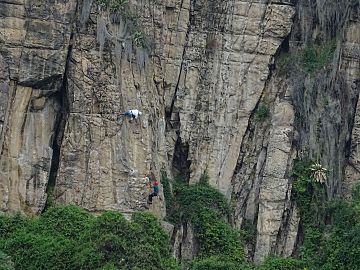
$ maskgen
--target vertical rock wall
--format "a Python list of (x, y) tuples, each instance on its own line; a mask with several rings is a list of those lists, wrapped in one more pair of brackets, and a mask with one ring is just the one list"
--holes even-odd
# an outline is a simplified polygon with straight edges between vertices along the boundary
[[(241, 152), (232, 182), (234, 189), (233, 199), (236, 203), (235, 218), (235, 225), (240, 226), (245, 219), (257, 226), (256, 245), (250, 249), (250, 254), (256, 262), (262, 261), (269, 253), (289, 256), (296, 250), (298, 235), (299, 215), (294, 204), (291, 200), (291, 169), (294, 158), (309, 158), (317, 161), (330, 170), (325, 185), (328, 199), (341, 195), (341, 187), (348, 187), (347, 181), (343, 178), (351, 143), (356, 146), (356, 137), (352, 136), (352, 124), (356, 115), (354, 111), (358, 100), (360, 71), (358, 58), (359, 48), (358, 27), (356, 31), (353, 25), (358, 25), (359, 5), (357, 1), (336, 2), (329, 5), (322, 1), (298, 1), (292, 30), (289, 38), (284, 41), (276, 57), (276, 65), (271, 77), (267, 82), (262, 100), (271, 108), (270, 112), (271, 118), (263, 123), (251, 123), (244, 138)], [(327, 42), (334, 42), (336, 49), (331, 57), (331, 61), (314, 72), (307, 72), (301, 57), (304, 50), (313, 44), (317, 46), (325, 46)], [(347, 178), (354, 180), (353, 167), (348, 166)], [(288, 64), (284, 68), (280, 62), (287, 58)], [(353, 154), (356, 159), (356, 149)]]
[[(359, 95), (360, 83), (360, 31), (359, 27), (360, 19), (360, 3), (359, 3), (356, 10), (350, 12), (349, 17), (344, 33), (344, 46), (342, 52), (343, 56), (341, 66), (345, 72), (345, 79), (347, 84), (352, 91)], [(350, 137), (349, 135), (348, 142), (349, 152), (347, 153), (349, 158), (345, 170), (345, 177), (343, 187), (343, 193), (346, 195), (350, 193), (352, 187), (357, 183), (359, 178), (360, 160), (360, 150), (358, 146), (359, 144), (359, 124), (360, 118), (358, 97), (355, 101), (356, 105), (353, 112), (354, 119), (352, 133)]]
[[(104, 49), (101, 56), (97, 47), (91, 47), (96, 41), (94, 22), (100, 20), (96, 5), (92, 5), (89, 19), (83, 26), (79, 23), (75, 32), (68, 77), (69, 115), (64, 135), (55, 195), (58, 202), (74, 202), (94, 211), (111, 208), (119, 209), (125, 212), (143, 208), (148, 190), (142, 179), (150, 169), (159, 176), (160, 169), (182, 168), (191, 182), (196, 182), (206, 169), (213, 184), (230, 197), (231, 191), (230, 181), (239, 152), (239, 146), (246, 129), (248, 119), (258, 102), (269, 74), (268, 65), (284, 38), (289, 34), (295, 7), (285, 4), (272, 4), (226, 1), (222, 3), (191, 1), (164, 3), (144, 3), (140, 1), (131, 3), (132, 12), (143, 15), (139, 22), (144, 28), (151, 44), (148, 52), (152, 58), (145, 66), (139, 65), (136, 58), (126, 52), (126, 39), (123, 45), (121, 57), (116, 51), (116, 43), (109, 39), (104, 43)], [(118, 115), (125, 110), (138, 107), (144, 112), (139, 124), (130, 124), (125, 121), (116, 121)], [(122, 34), (117, 25), (109, 23), (107, 27), (111, 35)]]
[[(256, 245), (249, 250), (249, 256), (260, 262), (269, 254), (291, 255), (297, 245), (299, 216), (291, 198), (291, 168), (293, 159), (304, 153), (310, 157), (319, 159), (324, 166), (331, 169), (327, 184), (329, 198), (336, 195), (342, 187), (347, 190), (358, 174), (357, 140), (358, 124), (357, 102), (359, 86), (359, 5), (357, 1), (347, 1), (327, 6), (324, 1), (279, 1), (242, 0), (208, 1), (202, 0), (128, 1), (133, 19), (112, 14), (97, 1), (87, 0), (51, 1), (45, 6), (42, 1), (12, 0), (0, 2), (0, 211), (22, 211), (32, 214), (42, 212), (48, 196), (57, 203), (74, 203), (95, 212), (107, 209), (117, 209), (125, 213), (144, 209), (149, 189), (145, 177), (150, 170), (159, 178), (161, 169), (174, 176), (179, 175), (194, 184), (206, 170), (212, 185), (217, 188), (235, 205), (234, 226), (241, 227), (245, 220), (257, 226)], [(325, 68), (312, 77), (289, 70), (282, 74), (276, 60), (286, 51), (294, 52), (310, 41), (319, 39), (323, 33), (336, 40), (337, 48), (332, 69)], [(138, 108), (144, 113), (137, 123), (130, 123), (120, 114), (126, 110)], [(146, 49), (134, 45), (134, 19), (146, 37)], [(185, 227), (178, 239), (186, 239), (189, 248), (180, 252), (190, 258), (188, 250), (195, 250), (191, 230)], [(160, 195), (152, 209), (160, 217), (164, 216), (164, 203)], [(259, 121), (257, 111), (265, 105), (270, 115)], [(345, 170), (347, 185), (341, 186)]]
[(54, 2), (50, 5), (44, 5), (42, 1), (0, 1), (0, 77), (1, 83), (0, 128), (0, 198), (2, 210), (23, 211), (29, 213), (40, 213), (45, 205), (47, 195), (46, 190), (49, 177), (52, 154), (52, 141), (59, 109), (59, 99), (58, 92), (61, 86), (69, 43), (71, 21), (74, 17), (76, 2)]

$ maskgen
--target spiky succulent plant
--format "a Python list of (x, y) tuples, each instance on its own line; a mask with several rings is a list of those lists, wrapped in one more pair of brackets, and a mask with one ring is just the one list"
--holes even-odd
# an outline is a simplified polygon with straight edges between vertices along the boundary
[(323, 183), (326, 181), (327, 176), (326, 174), (328, 170), (324, 167), (318, 162), (314, 162), (310, 167), (311, 172), (313, 177), (316, 182)]

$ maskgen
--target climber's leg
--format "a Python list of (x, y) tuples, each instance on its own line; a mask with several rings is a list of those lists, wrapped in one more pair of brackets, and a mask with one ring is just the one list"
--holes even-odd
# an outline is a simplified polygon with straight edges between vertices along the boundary
[(156, 196), (157, 196), (159, 195), (155, 192), (151, 192), (153, 193), (149, 194), (148, 199), (148, 204), (152, 204), (152, 198)]

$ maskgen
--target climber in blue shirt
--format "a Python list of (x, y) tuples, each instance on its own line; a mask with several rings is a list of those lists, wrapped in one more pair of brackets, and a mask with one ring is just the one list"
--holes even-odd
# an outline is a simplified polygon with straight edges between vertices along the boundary
[[(155, 180), (155, 181), (152, 187), (153, 190), (151, 194), (149, 194), (148, 199), (148, 204), (152, 204), (152, 201), (153, 197), (158, 196), (159, 190), (159, 185), (158, 181)], [(150, 184), (151, 186), (151, 183)]]

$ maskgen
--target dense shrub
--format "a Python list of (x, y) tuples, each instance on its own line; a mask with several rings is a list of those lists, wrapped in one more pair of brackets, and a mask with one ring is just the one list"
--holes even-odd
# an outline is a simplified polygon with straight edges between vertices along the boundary
[[(37, 219), (27, 219), (19, 215), (11, 216), (0, 216), (0, 249), (7, 254), (11, 254), (16, 269), (129, 269), (177, 270), (179, 267), (175, 260), (171, 258), (169, 250), (169, 238), (155, 217), (148, 213), (135, 213), (132, 222), (127, 221), (120, 213), (113, 211), (106, 212), (96, 218), (83, 210), (74, 206), (62, 206), (51, 208)], [(4, 255), (0, 260), (10, 259)]]
[(184, 221), (192, 221), (196, 223), (199, 218), (201, 213), (210, 212), (217, 216), (217, 218), (223, 218), (228, 216), (229, 212), (229, 207), (224, 196), (217, 190), (213, 188), (207, 184), (194, 184), (196, 185), (184, 186), (177, 191), (177, 195), (176, 199), (180, 217)]
[(84, 231), (88, 231), (94, 219), (94, 217), (83, 209), (73, 205), (69, 205), (67, 206), (59, 206), (48, 211), (41, 215), (34, 226), (34, 229), (43, 233), (47, 233), (51, 235), (60, 235), (71, 239), (75, 239), (79, 237)]
[(331, 204), (329, 211), (332, 221), (332, 222), (323, 238), (322, 244), (320, 248), (320, 255), (318, 258), (314, 258), (314, 264), (318, 266), (318, 269), (327, 270), (337, 269), (341, 270), (350, 269), (359, 269), (360, 253), (360, 240), (359, 203), (354, 200), (349, 202), (343, 201), (337, 201)]
[(1, 239), (10, 237), (13, 233), (17, 231), (28, 227), (29, 221), (23, 216), (19, 214), (17, 214), (13, 216), (4, 216), (6, 215), (0, 216), (0, 235)]
[(11, 259), (11, 257), (7, 255), (0, 250), (0, 270), (14, 270), (14, 264)]
[(256, 269), (259, 270), (301, 270), (305, 268), (304, 262), (291, 258), (274, 257), (270, 257), (265, 260), (263, 264)]
[(359, 186), (355, 188), (352, 199), (348, 200), (340, 200), (328, 202), (326, 197), (325, 190), (323, 185), (315, 181), (310, 169), (312, 162), (299, 160), (295, 162), (293, 170), (294, 183), (293, 184), (293, 197), (300, 211), (301, 219), (301, 223), (304, 239), (303, 244), (300, 250), (300, 257), (304, 265), (310, 269), (331, 270), (360, 269), (358, 265), (360, 260), (360, 249), (358, 248), (360, 244), (360, 215), (359, 211), (360, 203), (360, 192)]
[[(243, 243), (242, 243), (239, 231), (232, 228), (226, 221), (230, 213), (230, 209), (225, 197), (217, 190), (209, 185), (207, 179), (206, 175), (204, 175), (201, 182), (193, 185), (189, 185), (179, 182), (172, 182), (173, 190), (172, 194), (165, 194), (165, 197), (171, 199), (171, 203), (174, 207), (168, 214), (171, 221), (178, 225), (186, 223), (190, 223), (194, 230), (194, 235), (197, 240), (199, 248), (199, 255), (202, 259), (194, 264), (195, 269), (207, 269), (202, 266), (209, 263), (206, 258), (208, 255), (213, 257), (222, 256), (229, 265), (237, 265), (244, 261)], [(165, 187), (169, 186), (169, 179), (165, 179)]]
[(239, 269), (237, 265), (234, 262), (228, 261), (227, 257), (211, 256), (210, 257), (202, 258), (194, 260), (191, 265), (191, 270), (235, 270)]
[[(259, 266), (244, 262), (243, 241), (254, 242), (255, 228), (252, 223), (244, 224), (244, 231), (237, 231), (228, 224), (227, 220), (230, 210), (224, 196), (210, 186), (204, 181), (200, 184), (192, 185), (173, 183), (173, 191), (169, 188), (168, 192), (173, 201), (173, 206), (170, 219), (180, 224), (189, 223), (193, 226), (199, 249), (196, 258), (189, 263), (190, 270), (301, 270), (309, 269), (324, 270), (336, 270), (359, 269), (360, 253), (360, 187), (355, 188), (352, 200), (340, 200), (327, 203), (323, 186), (314, 180), (310, 168), (312, 163), (307, 161), (296, 161), (293, 170), (293, 197), (299, 208), (301, 216), (301, 225), (305, 239), (298, 258), (289, 258), (269, 257)], [(127, 221), (118, 211), (108, 211), (96, 217), (75, 206), (62, 206), (51, 208), (38, 218), (29, 219), (19, 215), (8, 216), (0, 214), (0, 270), (26, 269), (72, 269), (135, 270), (139, 269), (162, 270), (180, 270), (179, 264), (171, 257), (169, 247), (169, 238), (155, 217), (148, 213), (135, 213), (131, 222)]]

